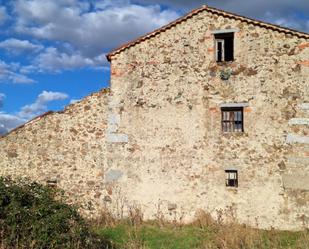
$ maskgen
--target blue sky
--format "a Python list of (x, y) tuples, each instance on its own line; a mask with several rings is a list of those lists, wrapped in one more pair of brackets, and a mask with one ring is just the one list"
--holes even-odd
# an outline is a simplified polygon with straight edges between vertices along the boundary
[(0, 134), (6, 133), (11, 129), (48, 110), (59, 110), (68, 104), (84, 97), (91, 93), (109, 85), (109, 65), (104, 55), (113, 48), (134, 38), (170, 22), (191, 9), (205, 4), (250, 17), (297, 29), (309, 33), (309, 0), (252, 0), (248, 1), (238, 0), (190, 0), (89, 0), (0, 0)]

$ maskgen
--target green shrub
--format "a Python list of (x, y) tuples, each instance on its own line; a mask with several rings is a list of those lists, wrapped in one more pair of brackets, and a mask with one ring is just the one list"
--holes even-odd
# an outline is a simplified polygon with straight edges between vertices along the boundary
[(64, 203), (62, 195), (59, 191), (36, 183), (31, 183), (27, 181), (13, 181), (9, 179), (0, 178), (0, 239), (5, 248), (40, 248), (44, 249), (53, 248), (59, 248), (63, 249), (68, 248), (110, 248), (107, 242), (94, 236), (90, 231), (86, 223), (79, 214), (75, 208)]

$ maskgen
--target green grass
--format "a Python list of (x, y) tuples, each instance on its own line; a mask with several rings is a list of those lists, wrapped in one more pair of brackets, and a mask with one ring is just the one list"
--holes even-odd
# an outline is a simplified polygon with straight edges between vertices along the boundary
[(95, 232), (101, 237), (108, 239), (114, 244), (116, 249), (309, 249), (309, 231), (299, 232), (275, 231), (276, 230), (269, 231), (259, 230), (246, 227), (239, 225), (225, 226), (221, 225), (209, 226), (201, 226), (194, 224), (181, 226), (172, 224), (167, 224), (161, 225), (156, 222), (146, 222), (136, 226), (131, 225), (126, 221), (122, 221), (117, 224), (109, 227), (99, 227), (95, 228)]
[(203, 239), (203, 233), (197, 228), (192, 227), (176, 228), (167, 228), (169, 227), (159, 228), (158, 226), (150, 225), (146, 225), (141, 227), (138, 231), (138, 237), (143, 241), (145, 246), (152, 249), (156, 248), (161, 249), (167, 248), (176, 249), (188, 249), (197, 248), (200, 246)]
[(122, 224), (120, 224), (114, 227), (109, 227), (101, 229), (97, 229), (97, 231), (96, 231), (100, 236), (112, 241), (113, 241), (114, 244), (119, 245), (124, 245), (130, 238), (130, 228), (128, 225)]
[(105, 228), (97, 228), (96, 230), (97, 234), (111, 241), (115, 244), (117, 248), (121, 248), (125, 247), (128, 243), (135, 243), (143, 246), (148, 249), (167, 249), (165, 248), (174, 249), (191, 249), (198, 248), (202, 245), (203, 241), (209, 238), (208, 232), (197, 227), (191, 226), (178, 227), (170, 225), (166, 225), (162, 227), (154, 223), (149, 222), (136, 227), (123, 223), (117, 225), (113, 227)]
[[(263, 245), (264, 244), (264, 249), (272, 249), (274, 244), (276, 244), (278, 248), (287, 249), (292, 249), (296, 248), (303, 249), (301, 248), (308, 249), (309, 247), (309, 235), (308, 231), (301, 232), (277, 231), (263, 231), (261, 236)], [(306, 248), (305, 244), (307, 244)]]

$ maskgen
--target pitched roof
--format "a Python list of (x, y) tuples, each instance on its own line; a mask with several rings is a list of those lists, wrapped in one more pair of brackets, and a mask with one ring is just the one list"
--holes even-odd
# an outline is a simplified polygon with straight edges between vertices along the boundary
[(309, 39), (309, 34), (307, 33), (288, 28), (273, 24), (257, 20), (236, 14), (221, 10), (205, 5), (201, 7), (193, 10), (184, 16), (179, 18), (172, 22), (143, 36), (140, 37), (128, 43), (124, 44), (108, 53), (106, 56), (110, 62), (113, 56), (120, 53), (125, 50), (133, 46), (153, 37), (171, 28), (204, 11), (206, 11), (210, 13), (219, 15), (237, 20), (243, 21), (251, 24), (270, 29), (276, 31), (281, 32), (302, 38)]

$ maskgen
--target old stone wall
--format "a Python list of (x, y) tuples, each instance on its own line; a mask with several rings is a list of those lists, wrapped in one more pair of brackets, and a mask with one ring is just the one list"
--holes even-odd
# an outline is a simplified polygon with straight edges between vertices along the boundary
[[(111, 69), (111, 97), (113, 102), (108, 111), (117, 122), (110, 122), (109, 126), (118, 137), (107, 141), (108, 155), (106, 174), (117, 172), (117, 177), (103, 182), (111, 199), (110, 208), (119, 211), (119, 200), (131, 207), (135, 206), (141, 209), (146, 218), (154, 218), (159, 215), (180, 221), (190, 221), (198, 209), (208, 210), (214, 217), (237, 217), (238, 221), (265, 228), (296, 229), (308, 226), (309, 197), (308, 190), (309, 131), (308, 126), (309, 81), (309, 40), (210, 13), (205, 11), (153, 37), (112, 56)], [(235, 62), (216, 64), (214, 57), (214, 30), (235, 29)], [(236, 134), (223, 134), (221, 128), (221, 106), (242, 104), (244, 108), (244, 132)], [(239, 176), (239, 188), (229, 188), (225, 186), (225, 171), (229, 169), (237, 169)], [(221, 72), (231, 72), (231, 77), (227, 80), (221, 80), (220, 76)]]
[(50, 113), (37, 118), (0, 139), (0, 175), (15, 178), (26, 178), (63, 189), (69, 198), (69, 202), (79, 205), (84, 214), (88, 216), (93, 217), (99, 214), (102, 207), (103, 173), (106, 162), (106, 147), (105, 138), (107, 122), (107, 102), (108, 90), (103, 90), (93, 94), (74, 104), (67, 106), (64, 111), (60, 112)]
[[(113, 56), (111, 64), (111, 92), (103, 90), (67, 107), (64, 111), (41, 116), (0, 139), (0, 175), (29, 178), (64, 189), (72, 202), (82, 205), (83, 212), (88, 215), (97, 215), (106, 207), (118, 217), (140, 210), (146, 219), (162, 217), (178, 221), (191, 221), (199, 208), (208, 212), (216, 218), (235, 218), (241, 222), (264, 228), (297, 229), (309, 226), (309, 62), (309, 40), (255, 25), (203, 11), (187, 20)], [(226, 63), (215, 63), (213, 31), (226, 29), (235, 31), (235, 61)], [(225, 106), (242, 106), (244, 110), (244, 133), (223, 133), (221, 126), (221, 108)], [(239, 178), (238, 188), (225, 187), (225, 170), (237, 170)], [(220, 79), (222, 74), (230, 74), (227, 80)]]

